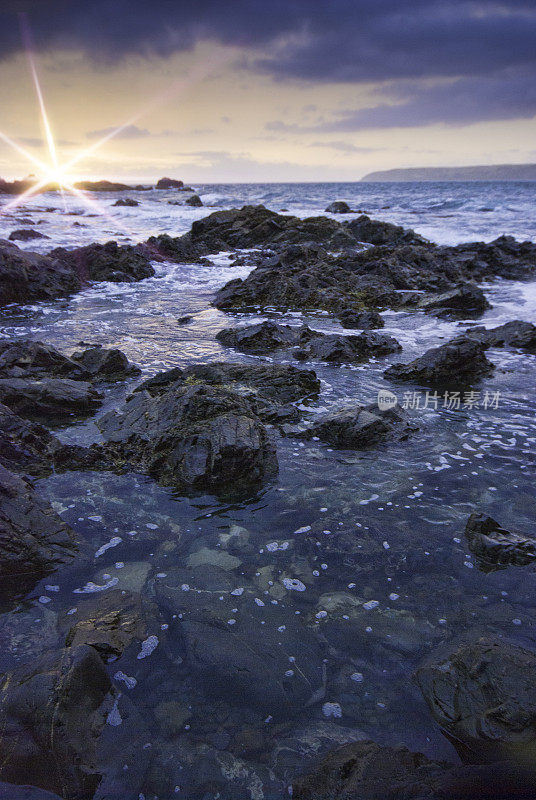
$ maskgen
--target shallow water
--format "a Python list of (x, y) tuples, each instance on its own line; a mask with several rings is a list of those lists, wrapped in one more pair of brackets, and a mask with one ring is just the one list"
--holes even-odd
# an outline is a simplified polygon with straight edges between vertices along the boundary
[[(52, 622), (81, 601), (88, 583), (140, 590), (159, 603), (159, 644), (147, 658), (138, 659), (139, 647), (129, 650), (112, 670), (137, 678), (136, 687), (125, 690), (146, 715), (157, 777), (148, 782), (146, 798), (189, 797), (203, 758), (215, 759), (228, 784), (229, 797), (284, 798), (291, 779), (317, 753), (310, 740), (321, 735), (333, 746), (359, 732), (385, 743), (402, 743), (431, 755), (455, 759), (454, 752), (438, 732), (412, 680), (412, 671), (434, 645), (476, 627), (523, 641), (534, 639), (536, 577), (531, 566), (483, 574), (466, 548), (463, 532), (468, 515), (478, 509), (499, 520), (503, 526), (531, 534), (536, 508), (534, 485), (536, 358), (510, 350), (490, 350), (497, 371), (479, 386), (481, 406), (456, 410), (426, 408), (409, 411), (421, 429), (410, 441), (362, 452), (336, 450), (317, 441), (301, 442), (276, 435), (280, 475), (255, 495), (239, 503), (208, 496), (184, 498), (142, 476), (68, 472), (39, 482), (40, 488), (79, 535), (88, 562), (61, 570), (40, 584), (23, 605), (24, 613), (48, 617), (50, 646), (59, 645)], [(227, 315), (209, 306), (215, 291), (232, 277), (245, 277), (249, 267), (232, 268), (227, 254), (219, 254), (210, 266), (158, 264), (156, 277), (131, 285), (99, 284), (66, 301), (4, 311), (1, 336), (31, 336), (72, 352), (80, 340), (119, 347), (143, 369), (143, 378), (170, 367), (218, 359), (249, 362), (259, 360), (223, 349), (214, 338), (220, 327), (263, 319), (254, 315)], [(191, 556), (203, 548), (230, 554), (241, 561), (232, 574), (244, 594), (224, 597), (238, 624), (285, 628), (278, 643), (300, 668), (299, 625), (318, 631), (325, 642), (323, 694), (285, 720), (246, 699), (213, 697), (203, 679), (177, 658), (178, 624), (163, 597)], [(535, 238), (534, 184), (309, 184), (199, 187), (204, 201), (222, 207), (255, 202), (301, 214), (321, 213), (330, 200), (342, 198), (375, 217), (407, 225), (438, 242), (489, 240), (502, 233)], [(406, 312), (385, 314), (386, 330), (402, 342), (403, 353), (351, 368), (310, 363), (324, 383), (319, 399), (307, 407), (310, 414), (347, 399), (373, 403), (380, 388), (391, 388), (403, 404), (405, 392), (422, 389), (389, 385), (381, 373), (391, 362), (409, 360), (464, 329), (462, 324)], [(73, 217), (61, 212), (24, 212), (20, 216), (47, 220), (40, 229), (52, 238), (38, 241), (40, 251), (118, 236), (136, 241), (158, 232), (180, 233), (209, 210), (167, 206), (176, 193), (140, 193), (140, 208), (112, 209), (114, 197), (98, 197), (113, 218), (83, 218), (87, 228), (72, 227)], [(480, 321), (490, 327), (516, 318), (536, 322), (536, 285), (501, 281), (485, 288), (492, 307)], [(172, 736), (153, 714), (163, 700), (174, 700), (188, 710), (187, 721)], [(342, 330), (328, 315), (286, 314), (277, 319), (326, 331)], [(62, 427), (61, 439), (88, 444), (99, 439), (92, 421)], [(242, 728), (253, 729), (263, 744), (240, 751), (236, 742)], [(111, 389), (102, 413), (120, 404), (134, 383)], [(279, 591), (285, 576), (300, 581), (305, 591)], [(484, 393), (499, 393), (497, 408), (483, 408)], [(59, 206), (58, 197), (39, 198), (38, 207)], [(0, 218), (0, 236), (20, 225)], [(356, 612), (351, 598), (378, 602)], [(4, 669), (14, 665), (13, 654), (3, 652)], [(193, 315), (191, 324), (179, 326), (177, 317)], [(195, 569), (188, 590), (196, 592)]]

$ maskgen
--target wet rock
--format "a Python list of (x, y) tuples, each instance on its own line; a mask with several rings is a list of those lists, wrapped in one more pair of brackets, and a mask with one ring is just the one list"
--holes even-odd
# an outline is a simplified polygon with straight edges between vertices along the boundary
[(0, 377), (5, 378), (54, 377), (69, 378), (75, 380), (88, 380), (89, 372), (78, 363), (60, 352), (52, 346), (39, 341), (22, 339), (0, 341)]
[(181, 189), (184, 185), (183, 181), (175, 179), (165, 177), (160, 179), (159, 179), (154, 189), (160, 190), (175, 189)]
[(32, 229), (20, 229), (12, 232), (8, 237), (9, 241), (28, 241), (36, 239), (46, 239), (51, 238), (39, 232)]
[(400, 351), (402, 347), (394, 337), (369, 331), (365, 331), (358, 335), (320, 334), (308, 329), (301, 337), (302, 345), (293, 355), (300, 360), (309, 359), (315, 359), (333, 363), (359, 363), (374, 357), (383, 356)]
[(72, 353), (72, 360), (79, 364), (86, 374), (90, 376), (92, 380), (112, 381), (125, 380), (129, 378), (140, 374), (141, 370), (136, 366), (130, 362), (124, 353), (118, 349), (107, 349), (98, 345), (79, 352)]
[(0, 378), (0, 402), (12, 409), (15, 413), (32, 418), (57, 417), (64, 417), (72, 413), (88, 414), (92, 413), (101, 405), (103, 396), (92, 387), (88, 382), (63, 378), (37, 378), (33, 379), (17, 378)]
[(67, 267), (48, 257), (35, 253), (21, 250), (15, 245), (4, 240), (0, 240), (0, 306), (6, 305), (10, 303), (32, 303), (36, 301), (48, 300), (68, 295), (79, 290), (82, 284), (80, 278)]
[(312, 770), (293, 782), (292, 797), (296, 800), (410, 800), (473, 800), (477, 797), (481, 800), (503, 800), (507, 798), (529, 800), (533, 795), (534, 772), (516, 765), (502, 764), (483, 767), (473, 766), (463, 766), (432, 760), (420, 753), (411, 752), (403, 746), (387, 747), (368, 740), (346, 745), (332, 752)]
[(239, 586), (244, 586), (243, 579), (214, 568), (204, 570), (176, 570), (158, 587), (159, 603), (178, 617), (169, 635), (181, 656), (202, 680), (207, 693), (234, 705), (247, 705), (277, 720), (284, 720), (314, 700), (324, 683), (323, 649), (315, 637), (301, 621), (278, 606), (265, 601), (255, 602), (256, 594), (251, 588), (245, 588), (241, 596), (230, 594)]
[(419, 429), (403, 410), (397, 407), (386, 410), (380, 410), (377, 405), (373, 404), (366, 406), (355, 404), (336, 411), (322, 415), (300, 435), (307, 437), (316, 436), (324, 441), (341, 448), (358, 449), (363, 449), (374, 446), (387, 441), (403, 441)]
[(351, 213), (352, 210), (348, 204), (344, 201), (334, 201), (326, 207), (325, 212), (330, 213), (335, 213), (346, 214)]
[[(137, 798), (148, 759), (136, 737), (143, 736), (143, 724), (125, 698), (116, 697), (106, 669), (93, 647), (83, 646), (44, 654), (37, 664), (23, 667), (4, 680), (1, 692), (0, 716), (3, 734), (0, 746), (3, 779), (16, 784), (29, 782), (47, 791), (58, 792), (64, 798), (93, 798), (98, 788), (98, 797), (120, 796), (126, 800)], [(123, 769), (124, 764), (129, 765), (127, 774)]]
[[(140, 596), (118, 589), (92, 595), (90, 599), (77, 605), (76, 621), (67, 632), (65, 643), (66, 647), (76, 647), (80, 645), (90, 645), (106, 660), (111, 657), (120, 657), (125, 649), (134, 641), (141, 642), (147, 638), (148, 632), (144, 609)], [(69, 617), (64, 622), (68, 619), (72, 623), (74, 617)]]
[(92, 244), (71, 250), (60, 248), (53, 250), (49, 255), (54, 261), (77, 275), (81, 281), (89, 281), (133, 282), (154, 276), (155, 272), (150, 262), (152, 258), (146, 249), (128, 245), (120, 246), (113, 240), (103, 245), (99, 244)]
[(218, 332), (216, 339), (223, 345), (245, 352), (259, 355), (270, 353), (275, 350), (295, 345), (299, 343), (299, 329), (286, 325), (279, 325), (269, 320), (261, 323), (242, 327), (224, 329)]
[(482, 326), (473, 327), (466, 330), (464, 336), (480, 342), (486, 347), (502, 347), (506, 345), (524, 350), (530, 353), (536, 353), (536, 326), (531, 323), (517, 320), (505, 323), (505, 324), (489, 330)]
[(376, 329), (384, 327), (384, 320), (378, 312), (374, 311), (356, 311), (351, 309), (347, 309), (342, 311), (338, 314), (338, 318), (343, 328), (365, 329)]
[(468, 763), (488, 763), (496, 761), (511, 761), (516, 764), (533, 764), (536, 751), (536, 696), (532, 677), (536, 664), (536, 655), (534, 651), (500, 638), (488, 636), (473, 638), (469, 635), (460, 642), (450, 643), (432, 655), (416, 672), (416, 680), (436, 722), (456, 748), (461, 758)]
[(388, 368), (384, 373), (386, 377), (399, 381), (408, 381), (439, 388), (447, 386), (462, 387), (490, 374), (494, 368), (493, 364), (486, 358), (483, 345), (466, 337), (459, 337), (444, 345), (429, 349), (424, 355), (407, 364), (396, 364)]
[(536, 560), (536, 540), (526, 536), (508, 531), (500, 526), (500, 524), (490, 517), (480, 513), (473, 513), (469, 518), (465, 530), (465, 535), (468, 541), (470, 550), (476, 557), (480, 567), (485, 573), (511, 565), (524, 566)]
[(50, 573), (58, 566), (71, 560), (77, 551), (75, 536), (73, 532), (52, 509), (49, 504), (38, 495), (30, 482), (7, 470), (4, 466), (0, 465), (0, 591), (3, 598), (15, 594), (23, 594), (38, 580)]
[(182, 325), (186, 325), (191, 323), (193, 320), (193, 316), (189, 315), (185, 315), (183, 316), (182, 316), (177, 319), (177, 323), (182, 326)]
[(188, 205), (194, 207), (202, 207), (203, 203), (201, 199), (198, 194), (193, 194), (192, 196), (187, 198), (185, 202)]
[(119, 198), (113, 205), (116, 207), (136, 207), (140, 205), (139, 201), (129, 198)]
[(473, 284), (465, 284), (460, 287), (431, 298), (425, 298), (420, 302), (418, 307), (442, 317), (466, 317), (479, 316), (491, 307), (485, 296), (484, 292), (478, 287)]
[(138, 391), (130, 397), (122, 412), (113, 412), (101, 418), (98, 424), (107, 442), (105, 450), (110, 456), (134, 469), (140, 469), (154, 476), (164, 485), (172, 485), (191, 490), (205, 489), (216, 490), (233, 488), (237, 490), (264, 480), (278, 471), (275, 450), (266, 430), (246, 400), (233, 392), (208, 386), (187, 384), (182, 386), (173, 385), (154, 397), (147, 391)]
[(61, 800), (60, 796), (32, 786), (10, 784), (0, 781), (0, 800)]
[(383, 221), (374, 220), (364, 214), (346, 223), (347, 228), (351, 231), (358, 241), (365, 242), (375, 245), (425, 244), (427, 244), (426, 240), (412, 230)]

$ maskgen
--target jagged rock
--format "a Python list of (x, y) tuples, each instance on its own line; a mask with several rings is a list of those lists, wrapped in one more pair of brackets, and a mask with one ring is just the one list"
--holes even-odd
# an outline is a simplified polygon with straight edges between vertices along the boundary
[(2, 599), (15, 593), (22, 595), (37, 581), (51, 572), (58, 566), (70, 560), (76, 554), (77, 548), (74, 533), (60, 518), (45, 500), (39, 497), (30, 482), (16, 475), (0, 464), (0, 591)]
[(28, 241), (36, 239), (46, 239), (51, 238), (46, 235), (32, 229), (20, 229), (12, 232), (8, 237), (9, 241)]
[(160, 190), (175, 189), (181, 189), (184, 185), (183, 181), (175, 179), (165, 177), (160, 179), (159, 179), (154, 189)]
[(192, 196), (186, 199), (185, 203), (190, 206), (195, 207), (202, 207), (203, 203), (201, 199), (198, 194), (193, 194)]
[(52, 346), (42, 342), (24, 339), (0, 341), (0, 376), (4, 378), (55, 377), (70, 378), (74, 380), (81, 380), (88, 379), (89, 375), (88, 371), (71, 358), (67, 357)]
[(334, 201), (326, 207), (325, 212), (330, 213), (334, 213), (347, 214), (352, 212), (352, 210), (348, 204), (344, 201)]
[(136, 207), (140, 205), (139, 201), (129, 198), (119, 198), (113, 205), (116, 207)]
[(189, 490), (207, 489), (212, 490), (241, 489), (266, 479), (277, 471), (277, 460), (274, 447), (265, 429), (247, 401), (234, 392), (209, 386), (172, 384), (154, 397), (147, 391), (138, 391), (129, 398), (122, 412), (112, 412), (98, 420), (98, 424), (107, 442), (105, 452), (131, 468), (144, 470), (165, 485), (172, 485)]
[(407, 364), (396, 364), (390, 367), (384, 372), (385, 376), (393, 380), (408, 381), (439, 388), (446, 386), (463, 386), (469, 384), (482, 377), (490, 374), (494, 368), (485, 355), (483, 345), (466, 337), (459, 337), (444, 345), (429, 349), (424, 355)]
[(483, 326), (473, 327), (466, 330), (464, 336), (480, 342), (486, 347), (502, 347), (505, 345), (525, 350), (531, 353), (536, 353), (536, 326), (531, 323), (517, 320), (515, 320), (492, 329), (487, 329)]
[(48, 474), (52, 469), (56, 457), (63, 447), (60, 441), (40, 425), (21, 418), (4, 405), (0, 404), (0, 450), (3, 465), (9, 469), (15, 471), (40, 476)]
[[(297, 615), (288, 615), (282, 607), (268, 602), (261, 604), (255, 603), (256, 590), (247, 586), (239, 599), (230, 593), (238, 586), (244, 587), (244, 577), (213, 567), (174, 570), (156, 587), (159, 605), (168, 612), (168, 616), (177, 615), (170, 631), (170, 641), (175, 642), (173, 655), (181, 656), (203, 683), (208, 693), (233, 704), (248, 705), (277, 720), (285, 721), (322, 695), (324, 673), (322, 645)], [(184, 583), (201, 591), (183, 591)], [(295, 655), (295, 662), (289, 663), (289, 654)], [(240, 614), (232, 610), (240, 603)]]
[(515, 764), (507, 764), (479, 766), (462, 766), (441, 761), (434, 761), (419, 753), (412, 752), (403, 746), (389, 747), (366, 740), (349, 744), (333, 751), (312, 770), (293, 782), (292, 793), (293, 800), (388, 800), (475, 800), (477, 796), (481, 800), (531, 800), (533, 793), (534, 771)]
[(89, 382), (64, 378), (0, 378), (0, 402), (12, 409), (15, 413), (32, 418), (61, 417), (74, 413), (89, 414), (96, 410), (102, 403), (103, 395), (94, 389)]
[[(61, 797), (75, 800), (92, 799), (98, 789), (98, 797), (120, 797), (124, 800), (137, 800), (148, 761), (148, 755), (140, 745), (141, 737), (146, 735), (142, 719), (125, 695), (118, 696), (95, 649), (88, 645), (45, 653), (37, 664), (23, 666), (4, 680), (1, 691), (0, 719), (3, 735), (0, 742), (1, 778), (13, 783), (30, 783), (45, 790), (59, 793)], [(126, 763), (128, 770), (128, 782), (123, 767)]]
[(155, 272), (150, 263), (151, 257), (148, 251), (142, 247), (136, 247), (128, 245), (120, 246), (114, 240), (103, 245), (99, 244), (92, 244), (71, 250), (60, 248), (53, 250), (49, 255), (54, 261), (77, 275), (81, 281), (89, 281), (133, 282), (154, 276)]
[(524, 535), (510, 532), (501, 527), (493, 518), (480, 513), (473, 513), (469, 518), (465, 530), (465, 535), (468, 541), (470, 550), (477, 558), (479, 565), (483, 571), (488, 572), (511, 565), (526, 565), (536, 560), (536, 540)]
[(536, 667), (536, 655), (534, 651), (499, 638), (486, 637), (468, 638), (450, 644), (433, 654), (416, 672), (416, 679), (435, 720), (466, 762), (483, 764), (498, 761), (510, 761), (514, 764), (533, 764), (536, 751), (536, 693), (534, 688), (533, 671)]
[(293, 353), (294, 357), (301, 360), (308, 359), (316, 359), (333, 363), (359, 363), (373, 357), (388, 355), (399, 351), (403, 348), (394, 337), (369, 331), (364, 331), (358, 335), (320, 334), (308, 329), (306, 333), (302, 335), (300, 349)]
[(338, 318), (343, 328), (364, 329), (362, 330), (383, 328), (385, 323), (383, 319), (379, 313), (375, 311), (355, 311), (351, 309), (346, 309), (338, 313)]
[(107, 349), (98, 345), (89, 348), (83, 351), (73, 353), (72, 360), (79, 364), (86, 373), (94, 380), (112, 381), (123, 380), (140, 374), (141, 370), (138, 367), (131, 363), (123, 352), (117, 349)]
[(278, 349), (296, 345), (299, 341), (299, 329), (286, 325), (279, 325), (270, 321), (260, 323), (243, 327), (227, 328), (218, 332), (216, 339), (223, 345), (245, 352), (259, 355), (270, 353)]
[(12, 303), (32, 303), (36, 301), (47, 300), (65, 296), (79, 290), (82, 284), (80, 278), (69, 268), (46, 256), (27, 251), (22, 251), (15, 245), (4, 240), (0, 240), (0, 306)]
[(439, 295), (425, 298), (419, 303), (418, 307), (426, 311), (430, 311), (438, 316), (445, 317), (466, 317), (479, 316), (491, 307), (485, 296), (484, 292), (478, 287), (473, 284), (465, 284), (457, 288)]
[(315, 436), (337, 447), (353, 449), (364, 449), (386, 441), (402, 441), (418, 430), (417, 426), (410, 421), (406, 413), (401, 409), (396, 407), (386, 410), (380, 410), (378, 406), (374, 404), (363, 406), (355, 404), (322, 415), (300, 435), (307, 437)]

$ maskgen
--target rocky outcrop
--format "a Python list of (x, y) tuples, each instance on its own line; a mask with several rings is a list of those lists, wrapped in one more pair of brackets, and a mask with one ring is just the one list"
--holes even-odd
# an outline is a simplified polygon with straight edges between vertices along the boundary
[(482, 571), (488, 572), (503, 568), (509, 565), (523, 566), (536, 561), (536, 540), (527, 536), (511, 532), (501, 527), (499, 523), (490, 517), (480, 513), (473, 513), (469, 518), (465, 530), (465, 535), (468, 541), (470, 551), (475, 555)]
[(55, 262), (76, 275), (82, 281), (90, 281), (133, 282), (154, 276), (155, 272), (150, 262), (152, 257), (144, 248), (127, 245), (121, 246), (114, 241), (110, 241), (103, 245), (99, 244), (93, 244), (70, 250), (63, 248), (58, 248), (52, 251), (49, 255)]
[(32, 418), (65, 417), (74, 414), (90, 414), (100, 407), (104, 396), (86, 381), (63, 378), (0, 378), (0, 402), (8, 407), (18, 414)]
[(226, 329), (219, 332), (216, 337), (222, 344), (233, 347), (241, 351), (259, 355), (270, 353), (276, 350), (290, 347), (297, 348), (292, 355), (297, 359), (302, 360), (315, 359), (335, 363), (358, 363), (375, 356), (382, 356), (402, 350), (400, 344), (392, 337), (367, 331), (357, 335), (327, 334), (315, 331), (306, 326), (294, 327), (267, 322), (250, 326)]
[(385, 323), (383, 319), (379, 313), (373, 310), (365, 311), (357, 311), (350, 309), (346, 309), (338, 312), (338, 320), (343, 328), (361, 329), (365, 330), (383, 328)]
[(504, 639), (485, 636), (451, 643), (433, 654), (416, 672), (416, 679), (435, 720), (466, 762), (483, 764), (498, 761), (509, 761), (513, 764), (533, 764), (536, 751), (536, 695), (532, 678), (536, 663), (536, 653), (522, 646), (511, 643)]
[(60, 518), (45, 500), (41, 499), (29, 481), (16, 475), (0, 464), (0, 594), (2, 599), (14, 595), (23, 595), (36, 582), (73, 557), (77, 550), (74, 533)]
[(121, 381), (140, 374), (141, 370), (135, 365), (131, 363), (123, 352), (118, 349), (106, 349), (99, 345), (95, 345), (82, 351), (76, 351), (71, 357), (93, 381)]
[(185, 204), (194, 207), (202, 207), (203, 203), (201, 199), (198, 194), (194, 194), (186, 199)]
[(36, 239), (48, 239), (49, 237), (39, 232), (32, 229), (19, 229), (12, 232), (8, 237), (9, 241), (30, 241)]
[(326, 213), (334, 213), (347, 214), (352, 212), (352, 210), (346, 201), (334, 201), (328, 205), (325, 210)]
[(476, 800), (515, 800), (531, 800), (533, 793), (534, 772), (519, 765), (506, 764), (479, 766), (465, 766), (432, 760), (420, 753), (412, 752), (403, 746), (389, 747), (366, 740), (346, 745), (330, 753), (311, 771), (294, 781), (292, 795), (295, 800), (388, 800)]
[(247, 400), (232, 391), (208, 386), (174, 383), (154, 397), (147, 391), (138, 391), (129, 398), (122, 412), (113, 412), (101, 418), (98, 424), (106, 440), (105, 451), (115, 462), (152, 474), (161, 484), (176, 486), (184, 490), (239, 490), (267, 479), (277, 471), (275, 448), (266, 431)]
[(178, 189), (182, 188), (184, 185), (183, 181), (175, 179), (165, 177), (158, 180), (156, 184), (155, 189), (159, 190)]
[(404, 244), (427, 244), (426, 240), (412, 230), (383, 221), (374, 220), (363, 214), (345, 224), (358, 241), (369, 243), (375, 245), (389, 245), (394, 246)]
[(436, 316), (452, 318), (481, 316), (488, 309), (492, 307), (487, 300), (483, 291), (478, 287), (473, 284), (463, 284), (463, 285), (451, 291), (429, 298), (425, 298), (418, 304), (418, 308), (434, 313)]
[(79, 290), (82, 285), (81, 279), (67, 266), (50, 257), (27, 251), (22, 251), (15, 245), (4, 240), (0, 240), (0, 307), (12, 303), (19, 303), (23, 304), (63, 297)]
[(466, 330), (464, 335), (481, 343), (487, 348), (502, 347), (506, 345), (512, 347), (521, 349), (531, 353), (536, 353), (536, 326), (529, 322), (516, 320), (504, 324), (495, 328), (487, 329), (482, 326), (473, 327)]
[(322, 415), (300, 435), (308, 438), (315, 436), (328, 443), (338, 447), (352, 449), (365, 449), (389, 441), (403, 441), (418, 430), (418, 426), (411, 422), (406, 412), (397, 407), (386, 410), (380, 410), (377, 405), (362, 406), (355, 404)]
[[(3, 734), (0, 743), (1, 777), (7, 782), (29, 784), (56, 793), (67, 800), (92, 799), (98, 789), (100, 797), (120, 797), (126, 800), (137, 800), (148, 761), (148, 755), (139, 744), (145, 730), (141, 718), (127, 698), (118, 695), (96, 650), (89, 645), (46, 652), (38, 662), (22, 667), (4, 679), (1, 690), (0, 723)], [(123, 767), (127, 765), (129, 780), (125, 784)]]
[(393, 380), (414, 382), (427, 386), (440, 388), (449, 386), (456, 387), (463, 387), (491, 373), (494, 368), (485, 355), (483, 345), (466, 337), (459, 337), (446, 344), (430, 349), (422, 356), (407, 364), (396, 364), (390, 367), (384, 372), (385, 376)]

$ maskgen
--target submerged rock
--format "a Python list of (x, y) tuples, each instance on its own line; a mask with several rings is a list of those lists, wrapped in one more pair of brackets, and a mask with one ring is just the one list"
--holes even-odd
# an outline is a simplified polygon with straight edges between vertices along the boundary
[(416, 679), (435, 720), (465, 762), (482, 764), (498, 761), (510, 761), (516, 765), (533, 765), (536, 752), (536, 695), (533, 678), (536, 667), (536, 655), (534, 651), (499, 638), (485, 636), (450, 644), (433, 654), (416, 672)]
[(71, 560), (77, 551), (75, 536), (73, 532), (53, 510), (47, 502), (38, 495), (30, 482), (16, 475), (0, 464), (0, 594), (3, 599), (14, 594), (21, 595), (58, 566)]
[(31, 418), (62, 417), (75, 413), (88, 414), (93, 412), (102, 404), (103, 396), (91, 386), (88, 382), (63, 378), (0, 378), (0, 402), (7, 406), (17, 413)]
[(487, 329), (483, 326), (473, 327), (466, 330), (464, 336), (475, 340), (483, 344), (486, 348), (491, 347), (502, 347), (506, 345), (524, 350), (530, 353), (536, 353), (536, 326), (529, 322), (516, 320), (504, 324), (495, 328)]
[(355, 404), (320, 416), (302, 435), (306, 437), (316, 436), (337, 447), (353, 449), (364, 449), (386, 441), (403, 441), (419, 429), (409, 419), (406, 413), (401, 409), (396, 407), (388, 410), (380, 410), (376, 404), (365, 406)]
[(508, 531), (500, 526), (500, 524), (490, 517), (480, 513), (473, 513), (469, 518), (465, 530), (465, 535), (468, 541), (470, 550), (477, 558), (481, 569), (487, 572), (513, 565), (524, 566), (536, 560), (536, 540), (526, 536)]
[(129, 398), (122, 412), (112, 412), (97, 421), (107, 443), (105, 450), (110, 457), (132, 469), (140, 469), (152, 475), (164, 485), (172, 485), (189, 490), (239, 490), (268, 478), (277, 471), (277, 460), (274, 447), (266, 430), (247, 401), (232, 391), (200, 385), (173, 385), (154, 397), (147, 391), (138, 391)]
[(383, 374), (388, 378), (399, 381), (408, 381), (439, 388), (446, 386), (463, 387), (491, 373), (495, 367), (485, 356), (485, 347), (481, 344), (466, 337), (459, 337), (444, 345), (429, 349), (424, 355), (407, 364), (396, 364), (388, 368)]
[(81, 279), (68, 267), (47, 256), (21, 250), (11, 242), (0, 240), (0, 307), (12, 303), (30, 303), (63, 297), (79, 290), (82, 285)]
[(117, 207), (136, 207), (140, 205), (139, 201), (129, 198), (119, 198), (113, 205)]
[(77, 275), (81, 281), (89, 281), (133, 282), (154, 276), (155, 272), (150, 262), (152, 258), (146, 249), (129, 245), (119, 246), (114, 240), (103, 244), (92, 244), (70, 250), (63, 248), (57, 248), (48, 255), (56, 262)]

